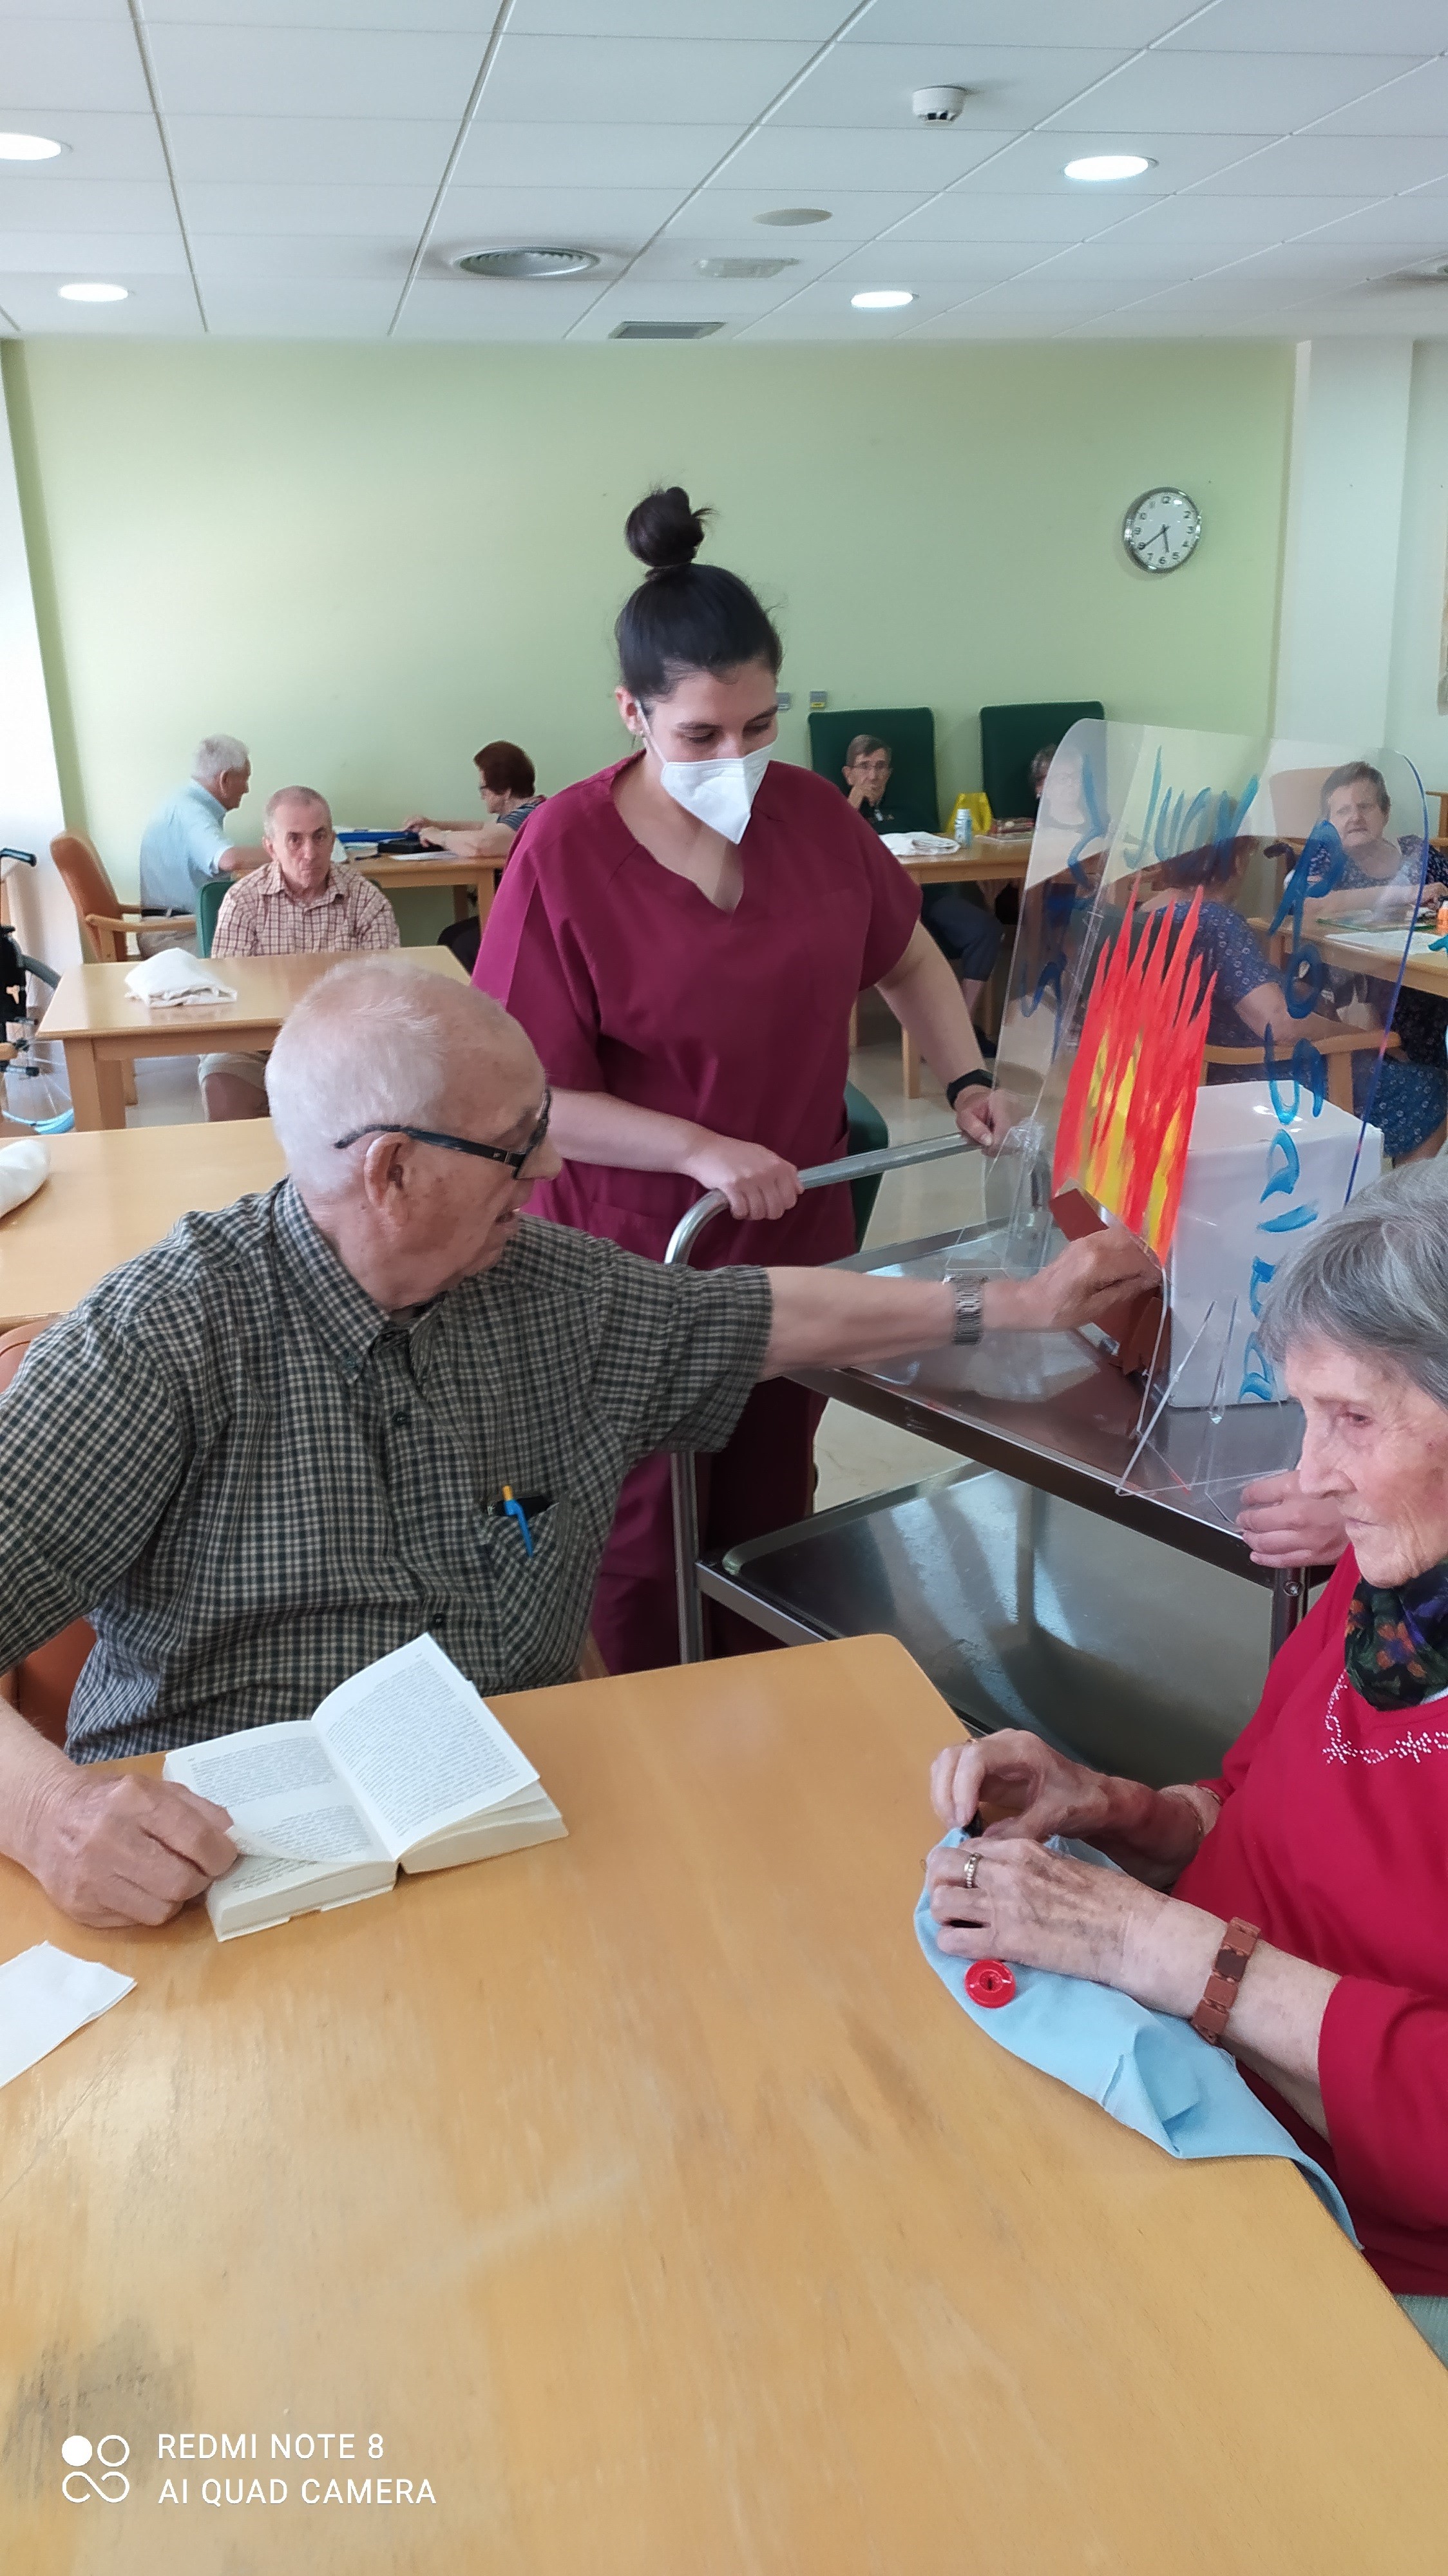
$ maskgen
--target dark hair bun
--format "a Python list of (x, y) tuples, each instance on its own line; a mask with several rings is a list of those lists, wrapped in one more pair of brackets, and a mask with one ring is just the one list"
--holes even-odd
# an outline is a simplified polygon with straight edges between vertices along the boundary
[(652, 490), (630, 513), (624, 532), (630, 551), (653, 572), (685, 567), (691, 564), (705, 537), (704, 521), (711, 513), (707, 510), (694, 511), (687, 494), (680, 486)]

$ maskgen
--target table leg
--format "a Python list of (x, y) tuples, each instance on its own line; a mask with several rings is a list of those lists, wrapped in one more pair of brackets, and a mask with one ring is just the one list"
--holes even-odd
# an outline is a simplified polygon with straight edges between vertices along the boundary
[(87, 1039), (68, 1039), (64, 1043), (67, 1076), (77, 1130), (88, 1132), (125, 1126), (120, 1065), (101, 1064)]
[(496, 869), (480, 874), (477, 890), (478, 914), (480, 929), (487, 921), (497, 889), (500, 871)]

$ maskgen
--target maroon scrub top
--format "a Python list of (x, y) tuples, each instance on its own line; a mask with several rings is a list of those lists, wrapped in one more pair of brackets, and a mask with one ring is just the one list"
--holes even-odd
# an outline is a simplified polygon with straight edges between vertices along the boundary
[[(837, 787), (813, 772), (772, 760), (762, 778), (739, 850), (744, 889), (733, 913), (721, 912), (693, 883), (663, 867), (632, 837), (612, 798), (622, 762), (549, 798), (530, 818), (487, 918), (472, 980), (506, 1007), (532, 1038), (552, 1088), (600, 1092), (770, 1148), (800, 1168), (832, 1160), (844, 1150), (850, 1014), (856, 998), (898, 966), (920, 914), (919, 888)], [(534, 1191), (533, 1210), (658, 1259), (680, 1218), (702, 1193), (691, 1177), (573, 1162)], [(788, 1215), (772, 1223), (715, 1219), (698, 1246), (702, 1264), (826, 1262), (854, 1250), (850, 1194), (842, 1187), (807, 1192)]]

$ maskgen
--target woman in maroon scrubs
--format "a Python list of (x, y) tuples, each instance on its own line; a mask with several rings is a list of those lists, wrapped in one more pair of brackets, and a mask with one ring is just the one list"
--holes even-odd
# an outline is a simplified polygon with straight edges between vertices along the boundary
[[(650, 495), (629, 517), (626, 541), (650, 570), (617, 619), (621, 716), (640, 746), (630, 758), (551, 797), (532, 819), (487, 920), (474, 979), (518, 1018), (536, 1045), (553, 1092), (552, 1135), (566, 1166), (535, 1192), (534, 1210), (659, 1259), (678, 1220), (704, 1190), (722, 1190), (730, 1207), (700, 1239), (703, 1263), (826, 1263), (854, 1249), (850, 1200), (845, 1188), (799, 1193), (797, 1171), (844, 1152), (850, 1016), (859, 991), (877, 986), (952, 1094), (961, 1131), (989, 1141), (995, 1118), (988, 1080), (958, 983), (919, 920), (919, 889), (829, 780), (772, 758), (781, 640), (752, 590), (724, 568), (694, 564), (704, 518), (677, 487)], [(756, 1389), (725, 1452), (701, 1463), (701, 1530), (710, 1549), (730, 1545), (808, 1514), (819, 1399), (776, 1380)], [(678, 1660), (668, 1460), (656, 1457), (626, 1481), (596, 1596), (593, 1630), (611, 1670), (637, 1670)]]

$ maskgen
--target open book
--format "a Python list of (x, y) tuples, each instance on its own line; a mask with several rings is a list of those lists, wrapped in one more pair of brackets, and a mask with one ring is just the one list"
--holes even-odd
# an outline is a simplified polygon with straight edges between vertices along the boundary
[(228, 1808), (241, 1858), (207, 1893), (208, 1912), (219, 1940), (284, 1922), (296, 1914), (391, 1890), (399, 1863), (409, 1873), (439, 1869), (561, 1837), (567, 1829), (530, 1765), (472, 1686), (430, 1636), (424, 1635), (367, 1667), (327, 1696), (310, 1719), (258, 1726), (167, 1753), (162, 1775)]

